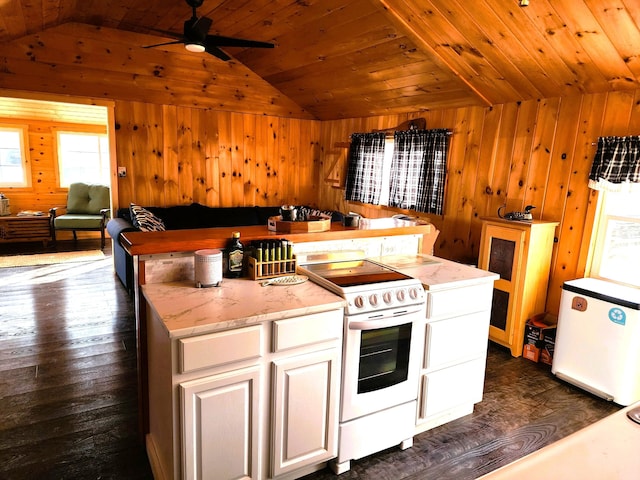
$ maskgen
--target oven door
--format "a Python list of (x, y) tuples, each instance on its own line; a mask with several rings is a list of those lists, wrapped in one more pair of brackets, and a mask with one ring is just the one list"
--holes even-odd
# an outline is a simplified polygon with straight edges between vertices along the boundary
[(345, 337), (341, 421), (344, 422), (417, 399), (419, 381), (418, 377), (420, 360), (424, 343), (425, 307), (421, 305), (402, 309), (391, 309), (383, 313), (354, 315), (347, 316), (345, 323)]

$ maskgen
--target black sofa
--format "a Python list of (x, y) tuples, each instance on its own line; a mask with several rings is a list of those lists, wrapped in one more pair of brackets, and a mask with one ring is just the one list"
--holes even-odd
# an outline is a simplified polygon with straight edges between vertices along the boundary
[[(204, 228), (261, 225), (266, 225), (269, 217), (279, 215), (279, 206), (272, 207), (264, 206), (230, 207), (210, 207), (196, 203), (167, 207), (161, 207), (145, 206), (144, 208), (152, 213), (163, 221), (166, 230), (193, 229)], [(133, 289), (133, 262), (131, 257), (123, 248), (120, 243), (120, 234), (129, 231), (139, 231), (134, 227), (129, 208), (120, 208), (112, 219), (107, 223), (107, 230), (113, 242), (113, 257), (115, 270), (119, 279), (130, 293)], [(322, 212), (331, 214), (333, 221), (341, 221), (343, 215), (338, 212)], [(317, 214), (318, 210), (307, 207), (300, 207), (309, 215)]]

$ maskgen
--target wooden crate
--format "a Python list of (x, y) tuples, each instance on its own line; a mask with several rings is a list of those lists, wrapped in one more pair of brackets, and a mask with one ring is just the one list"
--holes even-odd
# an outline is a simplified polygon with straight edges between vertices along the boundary
[(278, 232), (279, 233), (300, 233), (323, 232), (331, 229), (331, 217), (325, 216), (310, 216), (308, 221), (283, 221), (281, 216), (274, 216), (269, 218), (268, 225), (269, 230)]
[(41, 241), (46, 245), (52, 238), (50, 222), (50, 217), (48, 214), (39, 216), (6, 216), (0, 217), (0, 242), (20, 242)]
[(296, 274), (296, 259), (294, 255), (294, 258), (290, 259), (271, 261), (266, 261), (258, 262), (254, 257), (249, 257), (249, 275), (252, 280), (259, 280)]

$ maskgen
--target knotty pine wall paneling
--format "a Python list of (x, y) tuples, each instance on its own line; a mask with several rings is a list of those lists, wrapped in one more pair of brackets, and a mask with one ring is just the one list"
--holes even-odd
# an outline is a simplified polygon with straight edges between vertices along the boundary
[[(179, 182), (179, 159), (178, 134), (179, 129), (178, 114), (179, 108), (175, 106), (163, 105), (159, 113), (160, 117), (157, 121), (161, 122), (162, 130), (161, 163), (158, 167), (158, 171), (155, 176), (150, 179), (156, 188), (158, 197), (151, 199), (156, 203), (148, 203), (149, 206), (154, 205), (162, 206), (170, 204), (174, 201), (177, 202), (180, 197)], [(129, 195), (133, 195), (132, 191)]]
[(347, 142), (351, 133), (395, 126), (410, 118), (423, 117), (427, 119), (427, 128), (447, 128), (453, 131), (449, 153), (444, 216), (417, 214), (433, 223), (441, 231), (434, 247), (436, 255), (467, 263), (477, 262), (481, 226), (480, 217), (496, 216), (498, 207), (506, 203), (506, 211), (521, 210), (528, 204), (535, 205), (534, 218), (561, 222), (556, 232), (546, 310), (557, 314), (563, 281), (584, 276), (597, 194), (588, 188), (588, 177), (599, 136), (640, 134), (640, 90), (535, 100), (485, 107), (470, 107), (369, 118), (326, 121), (321, 123), (320, 144), (321, 158), (319, 176), (321, 183), (318, 202), (325, 207), (358, 212), (369, 217), (389, 216), (401, 211), (387, 207), (364, 205), (345, 201), (343, 188), (348, 149), (335, 147), (336, 142)]
[[(67, 189), (58, 188), (58, 177), (56, 132), (60, 130), (77, 131), (103, 131), (103, 127), (89, 127), (82, 125), (56, 122), (27, 118), (17, 119), (0, 117), (0, 124), (25, 126), (27, 128), (25, 142), (28, 150), (27, 154), (31, 178), (31, 186), (26, 188), (0, 188), (0, 189), (10, 200), (11, 213), (16, 214), (22, 210), (39, 210), (46, 212), (53, 207), (66, 207)], [(61, 232), (60, 239), (71, 238), (71, 232)], [(80, 236), (92, 236), (92, 232), (82, 232)]]
[(317, 205), (319, 140), (320, 128), (318, 121), (178, 106), (158, 105), (136, 102), (118, 101), (115, 110), (118, 165), (127, 168), (128, 176), (118, 179), (118, 204), (124, 208), (133, 202), (143, 205), (168, 206), (196, 202), (211, 206), (247, 206), (254, 205), (273, 206), (285, 203)]

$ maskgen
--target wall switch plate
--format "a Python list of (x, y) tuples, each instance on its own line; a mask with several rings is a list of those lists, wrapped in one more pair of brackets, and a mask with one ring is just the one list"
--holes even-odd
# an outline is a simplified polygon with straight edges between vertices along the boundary
[(118, 177), (122, 178), (126, 177), (127, 174), (126, 167), (118, 167), (117, 171), (118, 173)]

